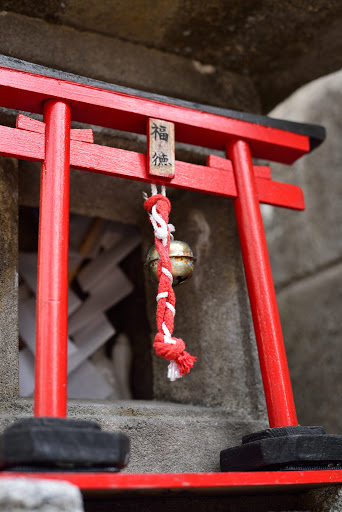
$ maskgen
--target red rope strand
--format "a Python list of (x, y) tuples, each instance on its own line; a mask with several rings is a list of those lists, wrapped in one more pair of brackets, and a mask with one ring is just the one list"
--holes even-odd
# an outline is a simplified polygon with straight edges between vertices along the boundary
[[(174, 326), (174, 310), (176, 299), (172, 286), (172, 282), (168, 274), (171, 274), (171, 262), (169, 257), (170, 239), (170, 231), (168, 226), (167, 229), (167, 235), (164, 239), (165, 246), (163, 243), (163, 239), (159, 238), (155, 231), (155, 244), (159, 257), (157, 269), (157, 274), (159, 282), (158, 290), (156, 320), (158, 333), (155, 335), (154, 347), (156, 354), (170, 361), (175, 361), (179, 371), (179, 377), (189, 372), (197, 358), (185, 351), (185, 342), (180, 338), (172, 337)], [(144, 207), (150, 215), (153, 215), (152, 210), (155, 205), (157, 214), (160, 215), (167, 226), (171, 207), (170, 201), (163, 195), (157, 194), (145, 200)], [(161, 227), (160, 222), (157, 227)], [(162, 297), (158, 296), (162, 293)]]

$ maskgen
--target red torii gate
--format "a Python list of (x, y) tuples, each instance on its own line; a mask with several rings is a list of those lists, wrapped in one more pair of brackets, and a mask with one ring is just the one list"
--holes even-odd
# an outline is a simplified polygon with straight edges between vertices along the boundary
[[(35, 408), (35, 416), (66, 417), (67, 391), (67, 320), (69, 181), (70, 166), (77, 169), (206, 193), (233, 199), (257, 343), (270, 427), (298, 426), (297, 420), (259, 203), (303, 210), (305, 206), (301, 189), (296, 186), (272, 181), (269, 166), (253, 166), (252, 157), (290, 164), (322, 142), (324, 135), (323, 128), (200, 106), (193, 107), (172, 99), (168, 104), (158, 98), (148, 98), (90, 86), (3, 67), (0, 71), (0, 104), (4, 107), (43, 115), (44, 123), (19, 114), (16, 128), (0, 126), (0, 155), (42, 162), (38, 266)], [(217, 149), (226, 149), (227, 160), (210, 154), (205, 166), (176, 161), (174, 179), (165, 179), (148, 176), (147, 155), (93, 144), (92, 130), (70, 130), (71, 118), (75, 121), (103, 126), (136, 133), (145, 133), (148, 118), (156, 118), (175, 123), (176, 141)], [(320, 472), (315, 472), (314, 482)]]

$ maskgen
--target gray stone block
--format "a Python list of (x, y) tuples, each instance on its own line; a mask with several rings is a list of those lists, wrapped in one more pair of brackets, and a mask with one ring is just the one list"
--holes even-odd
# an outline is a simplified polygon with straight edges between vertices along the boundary
[(43, 480), (24, 478), (0, 478), (0, 508), (2, 512), (82, 512), (84, 511), (81, 493), (77, 487), (67, 482), (61, 481)]
[[(70, 0), (62, 2), (58, 0), (43, 0), (36, 2), (26, 0), (2, 0), (2, 11), (8, 10), (46, 20), (52, 23), (68, 25), (84, 32), (100, 33), (149, 48), (156, 48), (194, 60), (204, 73), (219, 74), (226, 68), (252, 77), (260, 92), (265, 110), (271, 108), (301, 85), (341, 67), (342, 42), (341, 21), (341, 6), (339, 0), (315, 0), (314, 4), (278, 0), (276, 10), (272, 1), (238, 3), (216, 0), (208, 2), (197, 2), (189, 0), (175, 0), (168, 2), (161, 0), (129, 0), (112, 3), (95, 0)], [(63, 53), (69, 53), (67, 47)]]
[(45, 66), (117, 84), (197, 102), (241, 110), (256, 112), (260, 111), (258, 96), (249, 77), (233, 72), (220, 70), (213, 73), (206, 73), (190, 59), (138, 45), (94, 32), (79, 31), (66, 26), (53, 24), (34, 18), (3, 11), (0, 17), (0, 53)]
[(279, 164), (271, 164), (273, 179), (295, 183), (302, 187), (306, 202), (306, 211), (299, 212), (274, 209), (267, 221), (267, 237), (269, 244), (271, 262), (276, 284), (282, 286), (339, 260), (342, 256), (342, 210), (340, 206), (342, 198), (342, 182), (341, 178), (342, 156), (341, 140), (342, 136), (341, 116), (342, 94), (342, 72), (340, 71), (317, 80), (303, 87), (274, 109), (269, 115), (294, 121), (322, 124), (327, 130), (327, 139), (318, 149), (303, 157), (290, 168)]
[[(219, 407), (208, 407), (152, 401), (122, 401), (114, 403), (107, 401), (68, 400), (68, 418), (94, 421), (98, 422), (104, 431), (121, 432), (128, 435), (131, 443), (130, 460), (125, 472), (135, 473), (156, 472), (194, 472), (219, 471), (219, 454), (222, 449), (239, 444), (243, 435), (263, 429), (267, 426), (264, 420), (255, 421), (237, 413), (233, 414)], [(0, 431), (18, 419), (32, 416), (32, 399), (21, 399), (10, 404), (5, 402), (0, 403)]]
[(342, 512), (342, 488), (339, 484), (339, 486), (328, 487), (308, 492), (305, 498), (305, 503), (309, 510), (315, 512)]
[(342, 264), (298, 282), (280, 292), (278, 296), (278, 300), (293, 387), (299, 422), (305, 425), (322, 425), (328, 433), (342, 434), (341, 406), (342, 386), (341, 371), (342, 363), (341, 339), (342, 335), (341, 314), (342, 290)]

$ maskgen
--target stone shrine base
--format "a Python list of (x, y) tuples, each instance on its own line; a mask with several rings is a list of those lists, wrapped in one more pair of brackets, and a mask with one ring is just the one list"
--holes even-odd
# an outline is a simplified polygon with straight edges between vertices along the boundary
[[(146, 472), (206, 472), (219, 471), (220, 450), (239, 444), (243, 435), (266, 428), (265, 421), (254, 421), (245, 417), (234, 417), (221, 408), (212, 408), (179, 404), (147, 401), (118, 402), (114, 404), (106, 402), (75, 401), (70, 400), (68, 418), (97, 421), (105, 431), (120, 431), (128, 435), (131, 441), (131, 456), (129, 465), (125, 472), (135, 473)], [(32, 416), (32, 399), (20, 399), (15, 403), (10, 404), (0, 403), (0, 430), (21, 418)]]

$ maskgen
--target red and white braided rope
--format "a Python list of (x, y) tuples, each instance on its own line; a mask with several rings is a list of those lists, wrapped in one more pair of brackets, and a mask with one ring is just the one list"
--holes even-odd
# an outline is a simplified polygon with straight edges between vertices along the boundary
[(159, 255), (159, 259), (157, 269), (157, 274), (159, 282), (157, 299), (157, 309), (156, 318), (158, 331), (156, 335), (153, 347), (158, 355), (170, 361), (168, 368), (168, 377), (172, 382), (189, 372), (197, 358), (188, 354), (185, 350), (185, 345), (183, 339), (172, 337), (174, 327), (175, 305), (175, 295), (172, 286), (173, 278), (171, 272), (171, 262), (169, 257), (170, 239), (170, 232), (174, 232), (174, 226), (168, 223), (171, 205), (165, 194), (165, 187), (162, 187), (162, 193), (158, 195), (156, 186), (152, 184), (152, 197), (145, 199), (144, 208), (148, 211), (151, 223), (154, 229), (156, 249)]

